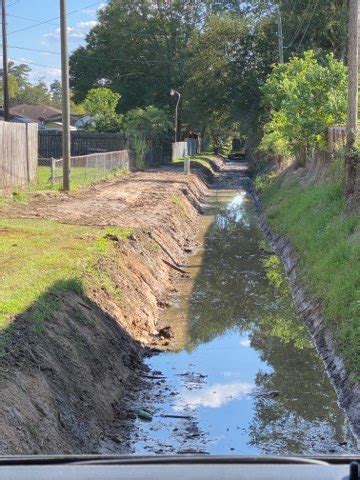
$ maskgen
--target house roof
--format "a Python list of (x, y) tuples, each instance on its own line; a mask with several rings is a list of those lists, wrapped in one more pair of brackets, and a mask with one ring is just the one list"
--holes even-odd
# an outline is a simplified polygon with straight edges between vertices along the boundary
[[(11, 122), (22, 123), (34, 123), (34, 121), (33, 120), (28, 118), (21, 115), (17, 115), (10, 113), (9, 119)], [(0, 109), (0, 121), (4, 121), (5, 113), (3, 109), (1, 107)]]
[[(62, 112), (60, 112), (53, 115), (51, 115), (45, 118), (45, 122), (43, 123), (56, 122), (62, 122)], [(73, 114), (71, 114), (70, 117), (70, 122), (71, 126), (75, 126), (75, 125), (79, 119), (83, 117), (83, 115)]]
[(60, 110), (44, 105), (34, 105), (22, 104), (14, 107), (10, 108), (10, 113), (17, 115), (21, 115), (26, 117), (37, 122), (40, 122), (49, 117), (61, 114)]

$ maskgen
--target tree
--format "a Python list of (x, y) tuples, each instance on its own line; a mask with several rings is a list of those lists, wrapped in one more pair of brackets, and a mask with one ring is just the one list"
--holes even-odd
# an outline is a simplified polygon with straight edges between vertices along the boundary
[(89, 91), (83, 103), (84, 110), (91, 115), (95, 123), (96, 130), (106, 132), (116, 132), (120, 130), (122, 121), (122, 116), (116, 113), (116, 109), (120, 99), (121, 95), (105, 87), (100, 87), (98, 88), (94, 88)]
[(125, 115), (124, 120), (123, 127), (126, 132), (130, 134), (132, 145), (131, 145), (135, 152), (136, 161), (138, 167), (142, 167), (145, 153), (151, 148), (157, 145), (160, 145), (170, 130), (172, 125), (166, 112), (153, 106), (149, 106), (144, 109), (138, 108), (130, 111)]
[(257, 22), (246, 14), (235, 14), (231, 12), (218, 15), (211, 14), (206, 18), (202, 31), (194, 34), (189, 48), (190, 56), (185, 97), (189, 99), (187, 106), (188, 111), (186, 117), (192, 124), (200, 125), (204, 128), (209, 125), (211, 135), (214, 140), (238, 129), (243, 133), (254, 132), (259, 115), (261, 94), (259, 88), (271, 70), (271, 66), (275, 60), (275, 53), (276, 37), (272, 38), (268, 31), (273, 27), (266, 16)]
[(343, 63), (335, 59), (333, 55), (328, 53), (324, 59), (318, 59), (312, 51), (308, 51), (301, 57), (293, 57), (287, 64), (275, 66), (262, 90), (264, 97), (263, 102), (269, 116), (264, 128), (265, 133), (262, 143), (262, 148), (275, 154), (286, 155), (304, 153), (304, 159), (307, 152), (316, 147), (324, 147), (326, 130), (328, 126), (344, 122), (346, 117), (347, 105), (346, 87), (347, 83), (347, 70)]
[(254, 0), (250, 2), (250, 7), (254, 14), (258, 16), (268, 15), (273, 17), (274, 25), (276, 21), (276, 8), (280, 8), (283, 24), (284, 44), (285, 48), (284, 52), (285, 60), (290, 59), (294, 53), (298, 55), (310, 49), (327, 53), (332, 52), (336, 58), (344, 60), (346, 56), (347, 24), (347, 18), (348, 0), (318, 0), (313, 2), (308, 0)]
[(57, 108), (61, 108), (62, 96), (62, 87), (61, 82), (57, 79), (50, 84), (50, 91), (52, 103), (53, 105), (59, 107)]

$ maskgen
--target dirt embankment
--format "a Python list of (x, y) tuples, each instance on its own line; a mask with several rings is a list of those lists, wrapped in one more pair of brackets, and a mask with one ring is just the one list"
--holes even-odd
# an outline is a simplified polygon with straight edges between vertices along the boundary
[(147, 346), (154, 342), (159, 314), (166, 303), (169, 294), (176, 289), (176, 278), (181, 274), (181, 266), (192, 243), (202, 202), (207, 192), (206, 182), (210, 179), (212, 173), (201, 168), (195, 175), (183, 176), (180, 169), (165, 169), (156, 171), (135, 173), (98, 185), (74, 195), (35, 195), (27, 205), (15, 205), (0, 211), (0, 215), (12, 218), (45, 218), (60, 222), (102, 227), (107, 226), (131, 227), (134, 231), (129, 237), (120, 241), (114, 235), (115, 255), (96, 267), (103, 270), (116, 288), (112, 295), (109, 290), (95, 285), (82, 293), (71, 290), (57, 290), (55, 285), (39, 301), (48, 305), (48, 313), (41, 332), (30, 328), (37, 313), (37, 303), (14, 319), (6, 340), (5, 354), (0, 360), (0, 453), (5, 454), (61, 453), (89, 453), (95, 450), (102, 433), (115, 417), (121, 415), (117, 408), (119, 401), (130, 389), (135, 389), (145, 368), (142, 362)]
[(276, 235), (269, 225), (265, 214), (260, 214), (260, 225), (268, 241), (274, 248), (277, 254), (281, 258), (288, 279), (291, 287), (293, 297), (298, 311), (308, 328), (324, 363), (329, 376), (333, 383), (341, 405), (346, 412), (356, 435), (360, 436), (360, 420), (359, 416), (360, 406), (360, 383), (356, 381), (346, 367), (342, 358), (338, 355), (336, 343), (333, 338), (333, 335), (329, 328), (324, 321), (322, 314), (322, 306), (320, 301), (313, 297), (310, 291), (302, 285), (300, 272), (298, 267), (299, 261), (298, 255), (288, 239), (282, 235)]
[[(299, 255), (287, 237), (276, 233), (271, 227), (266, 214), (262, 209), (260, 198), (255, 194), (257, 210), (258, 210), (260, 227), (269, 242), (282, 261), (291, 289), (293, 298), (299, 313), (310, 333), (336, 391), (341, 406), (345, 410), (356, 435), (360, 437), (360, 382), (356, 380), (346, 366), (344, 360), (338, 353), (338, 348), (332, 331), (328, 324), (324, 321), (322, 304), (303, 283), (299, 263)], [(320, 184), (337, 174), (331, 170), (330, 165), (321, 155), (312, 160), (306, 169), (295, 170), (292, 166), (281, 173), (283, 183), (296, 179), (303, 185), (313, 185)]]

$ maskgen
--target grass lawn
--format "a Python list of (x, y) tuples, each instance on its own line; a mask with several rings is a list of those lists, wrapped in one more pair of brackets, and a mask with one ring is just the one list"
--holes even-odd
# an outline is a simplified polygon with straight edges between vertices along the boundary
[[(31, 306), (35, 306), (35, 311), (32, 317), (34, 321), (32, 328), (39, 331), (46, 318), (57, 305), (59, 292), (66, 290), (72, 290), (80, 293), (84, 291), (89, 283), (112, 288), (111, 281), (106, 274), (95, 267), (100, 257), (113, 254), (113, 242), (106, 237), (107, 234), (117, 235), (120, 240), (126, 238), (132, 231), (119, 228), (108, 229), (71, 225), (66, 225), (51, 221), (36, 219), (17, 219), (5, 220), (1, 219), (0, 224), (0, 262), (2, 267), (1, 271), (0, 294), (0, 332), (6, 333), (14, 315), (21, 313)], [(0, 351), (4, 335), (0, 336)]]
[[(75, 167), (71, 171), (71, 187), (74, 189), (85, 187), (90, 185), (94, 182), (113, 178), (117, 176), (126, 174), (128, 170), (121, 169), (110, 171), (104, 171), (104, 169)], [(42, 166), (38, 166), (36, 178), (29, 187), (31, 191), (42, 190), (62, 190), (62, 179), (58, 180), (56, 184), (52, 186), (51, 179), (51, 171), (50, 167)], [(56, 171), (56, 176), (61, 176), (62, 172), (59, 167)]]
[[(212, 168), (211, 161), (209, 157), (214, 156), (213, 152), (208, 151), (210, 152), (204, 152), (200, 154), (196, 155), (190, 157), (191, 163), (196, 163), (203, 166), (208, 169)], [(183, 158), (179, 158), (172, 161), (172, 163), (184, 163), (184, 159)]]
[[(331, 181), (318, 185), (301, 186), (297, 180), (282, 186), (277, 179), (263, 186), (262, 199), (271, 224), (277, 232), (285, 234), (291, 241), (300, 258), (300, 264), (303, 280), (311, 289), (315, 296), (322, 301), (325, 319), (333, 332), (338, 342), (341, 354), (356, 377), (360, 379), (360, 217), (346, 216), (342, 181)], [(339, 173), (337, 178), (342, 178)]]

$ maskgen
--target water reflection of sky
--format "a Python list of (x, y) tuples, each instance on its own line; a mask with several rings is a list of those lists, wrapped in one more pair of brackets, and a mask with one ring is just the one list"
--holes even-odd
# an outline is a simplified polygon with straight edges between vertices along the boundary
[[(192, 445), (213, 454), (249, 454), (258, 453), (295, 454), (350, 453), (356, 448), (344, 415), (337, 404), (334, 391), (325, 373), (323, 365), (309, 342), (308, 335), (301, 321), (296, 318), (290, 299), (278, 299), (267, 281), (258, 244), (262, 237), (257, 226), (252, 205), (248, 202), (246, 192), (239, 192), (216, 216), (206, 236), (204, 263), (195, 280), (190, 300), (186, 306), (179, 302), (172, 313), (172, 318), (188, 315), (188, 338), (184, 350), (152, 357), (149, 361), (150, 367), (166, 376), (170, 388), (177, 392), (172, 401), (153, 405), (157, 412), (193, 416), (199, 431), (191, 441)], [(140, 428), (145, 431), (148, 441), (156, 443), (162, 438), (170, 454), (190, 441), (169, 432), (178, 432), (184, 426), (178, 419), (160, 423), (152, 430), (140, 423)], [(137, 453), (143, 453), (142, 446), (138, 445)]]
[(231, 226), (233, 226), (237, 224), (241, 224), (244, 228), (249, 228), (250, 226), (249, 220), (245, 209), (246, 203), (248, 200), (247, 192), (243, 191), (236, 195), (229, 203), (225, 209), (216, 215), (214, 222), (214, 229), (225, 230)]

